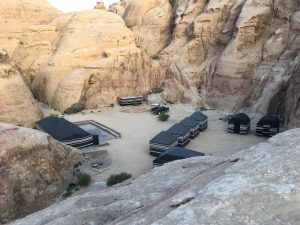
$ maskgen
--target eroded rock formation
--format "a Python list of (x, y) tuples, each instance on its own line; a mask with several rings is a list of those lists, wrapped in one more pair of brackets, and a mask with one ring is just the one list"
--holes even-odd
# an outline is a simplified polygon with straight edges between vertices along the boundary
[(41, 24), (45, 24), (49, 22), (60, 14), (60, 12), (48, 3), (47, 0), (1, 0), (0, 3), (0, 48), (4, 48), (8, 53), (11, 56), (14, 50), (19, 44), (19, 38), (26, 29), (33, 25)]
[(48, 206), (55, 201), (56, 197), (62, 193), (67, 185), (72, 180), (73, 172), (73, 166), (82, 159), (81, 155), (78, 150), (59, 143), (42, 132), (26, 128), (16, 127), (16, 126), (0, 123), (0, 190), (0, 224), (16, 218), (18, 218)]
[(29, 127), (33, 127), (36, 121), (43, 117), (43, 113), (38, 106), (35, 101), (32, 94), (22, 78), (21, 74), (14, 68), (9, 60), (9, 57), (6, 51), (0, 49), (0, 122), (10, 123), (23, 126)]
[(58, 224), (72, 225), (81, 224), (151, 224), (156, 225), (161, 224), (165, 225), (172, 224), (222, 224), (226, 225), (245, 224), (263, 224), (268, 225), (279, 224), (300, 224), (300, 177), (299, 173), (300, 167), (298, 160), (300, 156), (300, 129), (295, 129), (278, 135), (272, 138), (266, 143), (242, 151), (228, 158), (208, 157), (196, 158), (174, 162), (155, 169), (133, 181), (128, 181), (123, 184), (100, 191), (90, 192), (80, 196), (73, 197), (13, 223), (17, 225)]

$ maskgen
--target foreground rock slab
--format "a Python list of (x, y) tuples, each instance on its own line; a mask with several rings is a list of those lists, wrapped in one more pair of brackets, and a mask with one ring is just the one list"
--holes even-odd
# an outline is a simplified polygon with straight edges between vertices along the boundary
[(12, 125), (0, 123), (0, 202), (0, 224), (4, 223), (16, 218), (21, 217), (50, 205), (64, 190), (67, 184), (72, 180), (74, 164), (78, 163), (82, 159), (79, 151), (75, 149), (59, 143), (42, 132), (26, 128), (17, 127)]
[(295, 129), (278, 135), (272, 138), (266, 143), (242, 151), (228, 158), (208, 157), (196, 158), (174, 162), (153, 170), (149, 173), (140, 177), (133, 181), (128, 181), (120, 185), (100, 191), (90, 192), (80, 196), (73, 197), (13, 223), (18, 225), (63, 224), (67, 225), (82, 224), (155, 224), (242, 224), (300, 224), (300, 166), (299, 162), (300, 152), (300, 129)]

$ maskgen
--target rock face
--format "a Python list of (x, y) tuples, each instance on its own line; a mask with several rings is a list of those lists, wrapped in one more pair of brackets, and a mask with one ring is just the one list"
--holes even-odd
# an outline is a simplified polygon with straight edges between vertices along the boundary
[(62, 110), (79, 101), (85, 101), (88, 107), (94, 107), (103, 102), (115, 102), (118, 96), (126, 95), (145, 94), (153, 87), (162, 81), (163, 74), (159, 69), (159, 63), (149, 57), (144, 50), (137, 47), (135, 43), (135, 37), (131, 30), (126, 27), (124, 22), (120, 16), (105, 10), (91, 10), (72, 14), (66, 14), (58, 18), (47, 26), (39, 26), (25, 34), (19, 47), (14, 56), (14, 61), (23, 73), (28, 83), (32, 83), (32, 89), (35, 96), (56, 108)]
[(37, 105), (29, 89), (26, 85), (22, 78), (20, 73), (13, 67), (9, 60), (8, 54), (3, 50), (0, 49), (0, 122), (11, 123), (16, 125), (20, 125), (28, 127), (33, 127), (35, 122), (43, 117), (43, 113), (42, 112)]
[(0, 123), (0, 181), (0, 224), (16, 218), (21, 217), (45, 207), (54, 202), (57, 196), (63, 192), (67, 183), (72, 180), (73, 165), (82, 160), (79, 151), (67, 146), (61, 144), (51, 138), (46, 134), (42, 132), (25, 128), (18, 127), (11, 125)]
[(46, 0), (1, 0), (0, 5), (0, 48), (4, 48), (8, 53), (11, 56), (14, 50), (19, 44), (19, 37), (25, 29), (33, 25), (47, 23), (56, 17), (61, 13), (49, 4)]
[(300, 167), (298, 160), (300, 156), (300, 129), (295, 129), (278, 135), (272, 138), (266, 143), (242, 151), (228, 158), (206, 157), (196, 158), (174, 162), (153, 170), (148, 174), (142, 176), (131, 182), (126, 183), (100, 191), (91, 192), (80, 196), (73, 197), (13, 223), (18, 225), (57, 224), (136, 224), (151, 224), (155, 225), (162, 224), (204, 224), (263, 224), (267, 225), (280, 224), (300, 224), (300, 177), (299, 173)]

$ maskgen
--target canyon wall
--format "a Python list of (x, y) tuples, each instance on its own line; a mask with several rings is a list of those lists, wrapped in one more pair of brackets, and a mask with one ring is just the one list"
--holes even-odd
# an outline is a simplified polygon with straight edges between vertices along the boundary
[(13, 219), (19, 218), (48, 206), (54, 202), (58, 196), (62, 194), (68, 184), (73, 178), (73, 166), (82, 160), (82, 156), (78, 150), (59, 143), (46, 134), (42, 132), (26, 128), (17, 127), (12, 125), (0, 123), (0, 190), (0, 224), (7, 222)]

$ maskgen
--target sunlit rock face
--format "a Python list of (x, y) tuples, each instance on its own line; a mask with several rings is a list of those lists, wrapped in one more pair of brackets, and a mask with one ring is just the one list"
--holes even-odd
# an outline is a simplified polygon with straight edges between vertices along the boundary
[(1, 0), (0, 3), (0, 48), (4, 48), (10, 56), (13, 54), (14, 49), (18, 46), (19, 42), (19, 38), (25, 30), (29, 27), (33, 25), (41, 24), (45, 24), (49, 22), (60, 14), (59, 11), (49, 4), (47, 0)]
[(89, 224), (107, 224), (130, 225), (134, 224), (145, 225), (151, 224), (155, 225), (192, 224), (222, 224), (226, 225), (255, 224), (273, 225), (279, 222), (283, 224), (299, 224), (300, 220), (300, 177), (299, 173), (300, 167), (299, 161), (300, 151), (299, 128), (278, 135), (272, 138), (266, 143), (242, 151), (228, 158), (222, 158), (209, 156), (176, 161), (155, 169), (144, 175), (132, 181), (128, 181), (120, 185), (102, 190), (97, 190), (81, 195), (70, 198), (13, 223), (17, 225), (60, 224), (70, 225)]
[(13, 219), (19, 218), (48, 206), (55, 201), (58, 196), (62, 194), (69, 182), (72, 181), (74, 164), (82, 160), (82, 156), (78, 150), (59, 143), (44, 133), (39, 131), (26, 128), (17, 127), (9, 124), (0, 123), (0, 176), (1, 180), (0, 185), (0, 224), (7, 222)]
[(6, 51), (0, 49), (0, 122), (10, 123), (23, 126), (29, 127), (33, 127), (36, 121), (42, 118), (43, 114), (36, 102), (32, 94), (22, 78), (21, 74), (19, 73), (17, 69), (13, 67), (8, 55)]

